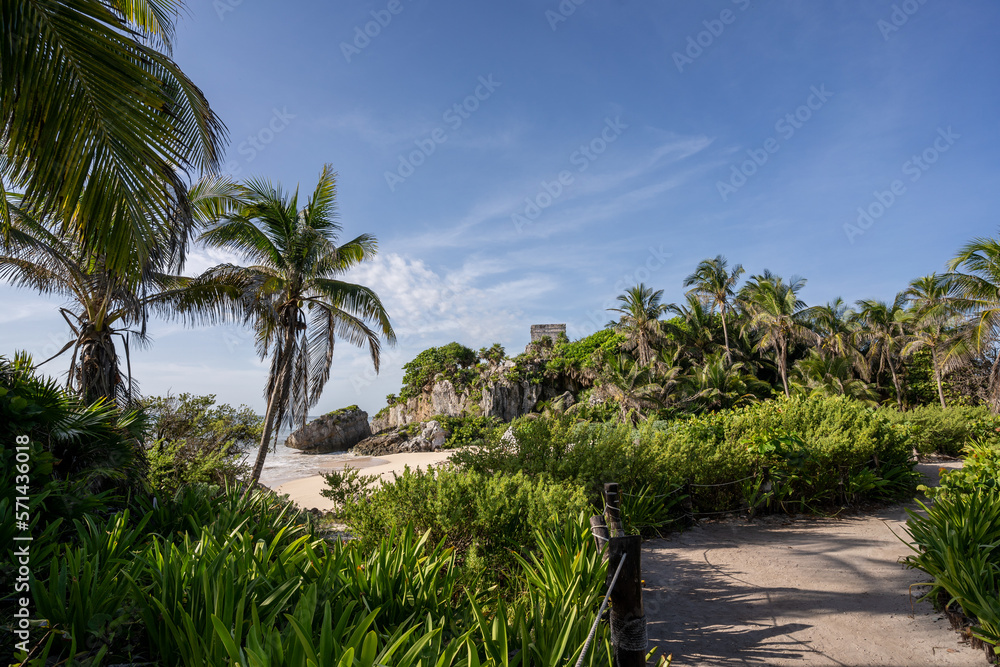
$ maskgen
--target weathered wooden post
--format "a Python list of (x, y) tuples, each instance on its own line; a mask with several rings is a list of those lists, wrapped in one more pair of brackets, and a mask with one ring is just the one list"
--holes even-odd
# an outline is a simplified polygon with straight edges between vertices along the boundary
[(611, 536), (616, 537), (624, 535), (623, 525), (621, 520), (619, 484), (614, 482), (604, 484), (605, 508), (605, 517), (607, 526)]
[(619, 667), (639, 667), (645, 665), (647, 643), (646, 623), (642, 598), (641, 557), (641, 535), (613, 537), (610, 539), (608, 553), (608, 582), (610, 582), (624, 557), (624, 561), (616, 583), (610, 594), (610, 620), (612, 640), (614, 648), (614, 666)]
[(590, 518), (591, 531), (595, 540), (595, 544), (599, 553), (602, 553), (604, 561), (608, 559), (608, 550), (606, 547), (610, 539), (610, 535), (604, 517), (600, 515), (595, 515)]

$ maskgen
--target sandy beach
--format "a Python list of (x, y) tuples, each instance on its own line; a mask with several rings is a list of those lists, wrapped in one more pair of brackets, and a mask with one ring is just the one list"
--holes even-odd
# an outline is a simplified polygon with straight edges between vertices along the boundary
[[(451, 451), (404, 453), (375, 457), (359, 457), (352, 459), (338, 461), (336, 465), (331, 465), (330, 470), (352, 467), (359, 469), (364, 475), (377, 475), (383, 479), (391, 480), (394, 473), (402, 473), (407, 466), (414, 469), (422, 469), (442, 463), (450, 457)], [(324, 511), (333, 509), (333, 501), (322, 496), (320, 492), (327, 487), (323, 475), (314, 475), (282, 483), (274, 488), (280, 494), (287, 494), (296, 504), (305, 509), (315, 508)]]

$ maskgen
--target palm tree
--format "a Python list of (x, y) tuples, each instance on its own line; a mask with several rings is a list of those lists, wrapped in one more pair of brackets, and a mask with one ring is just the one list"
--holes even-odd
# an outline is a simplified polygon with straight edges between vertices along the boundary
[(788, 282), (766, 270), (763, 274), (751, 277), (740, 293), (741, 304), (748, 316), (745, 327), (758, 335), (757, 350), (771, 350), (775, 353), (778, 369), (786, 396), (791, 396), (788, 381), (788, 356), (790, 344), (799, 341), (815, 343), (818, 339), (808, 326), (809, 311), (798, 295), (806, 283), (805, 279), (794, 277)]
[(187, 239), (185, 227), (165, 224), (173, 217), (190, 218), (184, 183), (187, 173), (216, 168), (226, 129), (211, 110), (203, 94), (168, 56), (176, 16), (182, 4), (177, 0), (73, 0), (21, 0), (0, 2), (0, 223), (0, 238), (8, 240), (13, 222), (5, 199), (13, 190), (23, 195), (22, 207), (36, 217), (56, 218), (85, 251), (101, 255), (108, 269), (122, 274), (157, 251), (156, 244), (169, 232), (182, 244)]
[(666, 311), (674, 313), (683, 321), (678, 325), (673, 319), (663, 323), (663, 327), (676, 342), (683, 356), (698, 364), (718, 344), (713, 337), (714, 316), (699, 296), (688, 292), (685, 305), (668, 304)]
[[(143, 261), (134, 256), (124, 273), (111, 269), (104, 255), (88, 250), (74, 236), (58, 234), (60, 222), (52, 220), (37, 221), (14, 200), (8, 203), (12, 218), (9, 251), (0, 253), (0, 279), (47, 294), (56, 294), (70, 299), (70, 305), (58, 309), (74, 334), (59, 352), (39, 365), (72, 350), (67, 386), (88, 403), (103, 399), (124, 406), (132, 404), (136, 396), (130, 369), (130, 343), (142, 345), (149, 343), (146, 326), (150, 312), (189, 321), (224, 321), (227, 310), (219, 306), (228, 299), (235, 302), (239, 295), (237, 286), (179, 276), (183, 262), (179, 248), (171, 242), (177, 237), (170, 233), (153, 245), (153, 253)], [(223, 179), (212, 178), (201, 181), (186, 194), (197, 221), (206, 222), (230, 205), (234, 185)], [(126, 369), (122, 369), (115, 341), (116, 337), (123, 345)]]
[(827, 396), (844, 395), (874, 406), (876, 394), (868, 384), (855, 376), (851, 362), (847, 357), (825, 355), (813, 348), (807, 356), (796, 363), (792, 371), (792, 385), (797, 392)]
[(906, 340), (905, 325), (908, 318), (906, 311), (907, 298), (905, 293), (897, 293), (891, 305), (883, 301), (875, 300), (860, 300), (855, 303), (860, 308), (854, 317), (859, 325), (857, 332), (857, 340), (866, 348), (868, 361), (872, 368), (878, 367), (875, 373), (876, 381), (888, 369), (891, 375), (895, 391), (898, 408), (903, 410), (903, 395), (901, 377), (899, 370), (901, 352)]
[(668, 354), (662, 352), (648, 364), (644, 365), (624, 355), (606, 354), (601, 367), (600, 382), (618, 404), (621, 421), (636, 424), (645, 417), (646, 411), (665, 407), (672, 391), (678, 384), (681, 369)]
[(767, 395), (771, 392), (770, 386), (748, 373), (743, 362), (729, 363), (722, 352), (715, 352), (706, 356), (704, 363), (693, 368), (689, 380), (693, 392), (693, 398), (701, 402), (706, 409), (712, 410), (727, 409), (756, 401), (758, 392)]
[(864, 357), (856, 347), (857, 330), (855, 313), (838, 297), (825, 305), (811, 308), (808, 312), (813, 328), (819, 339), (819, 351), (826, 356), (844, 358), (865, 381), (869, 378), (869, 366)]
[(956, 298), (956, 284), (947, 276), (931, 274), (912, 281), (904, 294), (912, 308), (913, 321), (913, 331), (902, 351), (904, 356), (909, 356), (918, 351), (927, 349), (931, 352), (932, 364), (940, 402), (943, 408), (947, 406), (943, 390), (943, 374), (968, 360), (970, 328), (959, 317), (960, 300)]
[(335, 341), (338, 336), (357, 346), (367, 344), (375, 370), (379, 371), (380, 334), (392, 345), (396, 339), (387, 314), (379, 298), (370, 288), (340, 280), (347, 270), (376, 255), (376, 239), (367, 233), (339, 246), (337, 242), (341, 227), (336, 216), (336, 175), (327, 164), (322, 171), (317, 186), (304, 207), (299, 208), (297, 191), (290, 195), (268, 181), (252, 180), (245, 184), (244, 204), (202, 234), (201, 239), (210, 245), (242, 253), (253, 263), (248, 266), (221, 265), (203, 274), (206, 279), (222, 278), (248, 284), (246, 307), (255, 330), (260, 358), (272, 357), (265, 395), (267, 402), (263, 434), (248, 489), (258, 482), (276, 424), (304, 422), (309, 408), (317, 403), (330, 374)]
[(995, 413), (1000, 411), (1000, 356), (996, 349), (1000, 336), (1000, 240), (988, 238), (976, 238), (966, 244), (948, 264), (951, 281), (973, 319), (971, 325), (971, 342), (974, 350), (980, 355), (991, 350), (993, 357), (988, 383), (988, 394), (991, 411)]
[(719, 255), (712, 259), (706, 259), (699, 263), (695, 271), (684, 280), (684, 286), (693, 288), (688, 292), (703, 296), (710, 300), (714, 307), (718, 307), (722, 320), (726, 358), (731, 361), (732, 357), (730, 349), (727, 322), (727, 313), (731, 308), (730, 303), (735, 297), (735, 287), (740, 277), (744, 272), (742, 265), (736, 264), (730, 272), (727, 260), (724, 256)]
[(640, 283), (617, 297), (624, 307), (607, 309), (620, 314), (620, 321), (608, 323), (617, 331), (626, 335), (624, 349), (632, 351), (641, 366), (647, 366), (656, 356), (656, 350), (662, 341), (663, 335), (659, 318), (666, 311), (667, 306), (661, 303), (663, 290), (654, 291)]

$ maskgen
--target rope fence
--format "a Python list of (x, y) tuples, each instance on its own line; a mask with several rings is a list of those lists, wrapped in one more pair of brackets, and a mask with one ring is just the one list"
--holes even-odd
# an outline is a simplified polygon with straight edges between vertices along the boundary
[[(595, 635), (602, 617), (607, 607), (608, 602), (617, 582), (619, 575), (626, 560), (627, 554), (623, 554), (597, 614), (593, 624), (584, 645), (580, 656), (575, 667), (581, 667)], [(596, 535), (600, 539), (607, 539)]]
[[(678, 519), (684, 518), (698, 521), (699, 517), (706, 517), (748, 512), (753, 516), (761, 507), (769, 505), (776, 498), (775, 493), (776, 487), (786, 482), (787, 478), (781, 469), (776, 466), (764, 466), (761, 471), (735, 480), (715, 483), (696, 483), (689, 481), (663, 493), (649, 494), (621, 491), (622, 498), (652, 502), (664, 500), (686, 492), (683, 509), (676, 514)], [(748, 491), (744, 488), (740, 506), (721, 510), (700, 511), (696, 509), (699, 489), (722, 489), (744, 484), (756, 480), (759, 484)], [(842, 501), (847, 503), (850, 493), (848, 487), (851, 477), (866, 470), (877, 472), (880, 466), (877, 456), (865, 462), (851, 466), (836, 466), (820, 472), (839, 476), (834, 487), (824, 490), (828, 494), (832, 493)], [(776, 499), (780, 503), (789, 503), (812, 502), (803, 497), (789, 496)], [(715, 496), (716, 502), (720, 501), (720, 496)], [(707, 502), (712, 503), (711, 496)]]

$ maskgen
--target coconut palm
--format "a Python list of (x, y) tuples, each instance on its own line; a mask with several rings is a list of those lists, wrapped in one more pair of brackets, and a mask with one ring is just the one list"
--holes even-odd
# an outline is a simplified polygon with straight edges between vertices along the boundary
[(703, 364), (693, 367), (689, 382), (694, 399), (700, 402), (704, 408), (711, 410), (727, 409), (756, 401), (759, 393), (769, 396), (771, 389), (768, 385), (747, 372), (743, 362), (730, 363), (722, 352), (715, 352), (706, 356)]
[(823, 354), (816, 349), (811, 349), (806, 357), (797, 361), (792, 370), (791, 379), (792, 387), (797, 393), (816, 394), (827, 396), (845, 395), (875, 407), (877, 394), (868, 384), (854, 375), (852, 362), (846, 357)]
[(997, 352), (997, 345), (1000, 340), (1000, 240), (988, 238), (976, 238), (966, 244), (948, 264), (952, 283), (971, 317), (971, 345), (978, 354), (992, 353), (993, 359), (988, 380), (988, 399), (993, 413), (1000, 411), (1000, 356)]
[(875, 372), (876, 381), (888, 369), (892, 379), (898, 407), (903, 410), (903, 395), (900, 362), (901, 353), (906, 341), (905, 325), (908, 319), (906, 308), (907, 298), (905, 293), (897, 293), (892, 303), (876, 300), (860, 300), (855, 303), (859, 309), (855, 316), (859, 326), (855, 336), (866, 350), (869, 365)]
[(943, 375), (948, 371), (963, 364), (969, 359), (971, 329), (959, 314), (962, 302), (957, 298), (956, 285), (948, 276), (931, 274), (912, 281), (904, 294), (911, 306), (913, 319), (912, 333), (902, 351), (903, 356), (909, 356), (921, 350), (929, 350), (941, 407), (947, 407), (943, 389)]
[(857, 328), (855, 314), (839, 297), (825, 305), (813, 307), (808, 311), (812, 327), (818, 337), (819, 351), (827, 357), (839, 357), (845, 359), (858, 375), (867, 381), (869, 377), (869, 365), (857, 347)]
[(732, 357), (730, 349), (727, 320), (727, 314), (731, 308), (731, 302), (735, 297), (735, 287), (740, 277), (744, 272), (742, 265), (738, 264), (729, 271), (727, 259), (721, 254), (712, 259), (706, 259), (699, 263), (694, 272), (684, 280), (684, 286), (693, 288), (688, 292), (705, 297), (719, 310), (722, 320), (726, 358), (731, 361)]
[(808, 327), (809, 311), (804, 302), (797, 296), (806, 283), (805, 279), (794, 277), (787, 283), (780, 277), (766, 270), (763, 274), (752, 276), (740, 293), (741, 307), (745, 310), (748, 318), (744, 326), (758, 336), (756, 350), (773, 350), (786, 397), (791, 395), (788, 380), (788, 363), (789, 345), (799, 341), (817, 343), (817, 335)]
[(675, 319), (663, 323), (663, 328), (677, 344), (683, 357), (695, 363), (700, 363), (713, 348), (717, 347), (717, 339), (713, 337), (713, 329), (715, 324), (714, 316), (701, 298), (697, 294), (687, 293), (685, 305), (670, 304), (666, 307), (666, 311), (674, 313), (682, 320), (679, 324)]
[(656, 357), (656, 352), (662, 341), (663, 335), (660, 319), (668, 307), (661, 303), (663, 290), (653, 290), (640, 283), (616, 298), (624, 305), (620, 308), (607, 309), (620, 314), (619, 321), (608, 323), (617, 331), (625, 335), (627, 340), (622, 344), (624, 349), (633, 353), (640, 366), (646, 366)]
[(670, 395), (679, 382), (681, 368), (675, 365), (676, 359), (663, 350), (648, 364), (644, 365), (624, 355), (606, 354), (601, 366), (600, 383), (618, 405), (621, 422), (629, 422), (634, 425), (646, 417), (648, 411), (665, 407), (670, 399)]
[[(230, 309), (221, 306), (227, 301), (238, 303), (238, 286), (177, 276), (184, 263), (173, 232), (160, 237), (144, 261), (134, 255), (123, 273), (112, 269), (103, 254), (89, 250), (72, 235), (59, 235), (60, 222), (53, 220), (36, 220), (14, 200), (10, 205), (12, 224), (8, 251), (0, 253), (0, 280), (8, 280), (14, 285), (68, 298), (70, 302), (59, 310), (73, 334), (59, 353), (39, 365), (72, 350), (67, 386), (88, 403), (103, 399), (124, 406), (132, 404), (137, 397), (130, 370), (130, 349), (133, 344), (144, 345), (149, 342), (146, 326), (149, 315), (155, 312), (167, 318), (178, 318), (191, 323), (224, 321)], [(186, 194), (196, 219), (207, 221), (228, 205), (233, 194), (232, 184), (222, 179), (205, 179)], [(123, 368), (115, 340), (121, 341), (125, 355)]]
[(245, 184), (244, 204), (206, 231), (200, 238), (208, 244), (244, 254), (252, 264), (248, 266), (223, 265), (207, 271), (203, 278), (234, 280), (248, 285), (247, 304), (261, 358), (272, 357), (265, 392), (267, 402), (264, 429), (248, 489), (259, 480), (275, 425), (304, 423), (309, 408), (316, 404), (329, 377), (335, 342), (338, 336), (357, 346), (367, 345), (375, 370), (379, 371), (380, 335), (391, 344), (396, 340), (389, 318), (378, 296), (370, 288), (341, 280), (343, 273), (376, 255), (376, 239), (367, 233), (338, 246), (337, 241), (341, 228), (336, 215), (336, 176), (329, 166), (323, 168), (316, 188), (304, 206), (299, 209), (298, 192), (289, 194), (268, 181), (252, 180)]
[(168, 56), (176, 16), (182, 4), (177, 0), (73, 0), (21, 0), (0, 2), (0, 201), (0, 235), (5, 241), (11, 232), (11, 212), (5, 204), (8, 192), (24, 194), (22, 207), (34, 215), (59, 220), (83, 249), (103, 257), (108, 269), (120, 273), (135, 267), (134, 255), (145, 261), (168, 232), (186, 241), (184, 226), (166, 225), (170, 219), (190, 217), (184, 184), (187, 173), (213, 169), (218, 163), (225, 130), (200, 91)]

